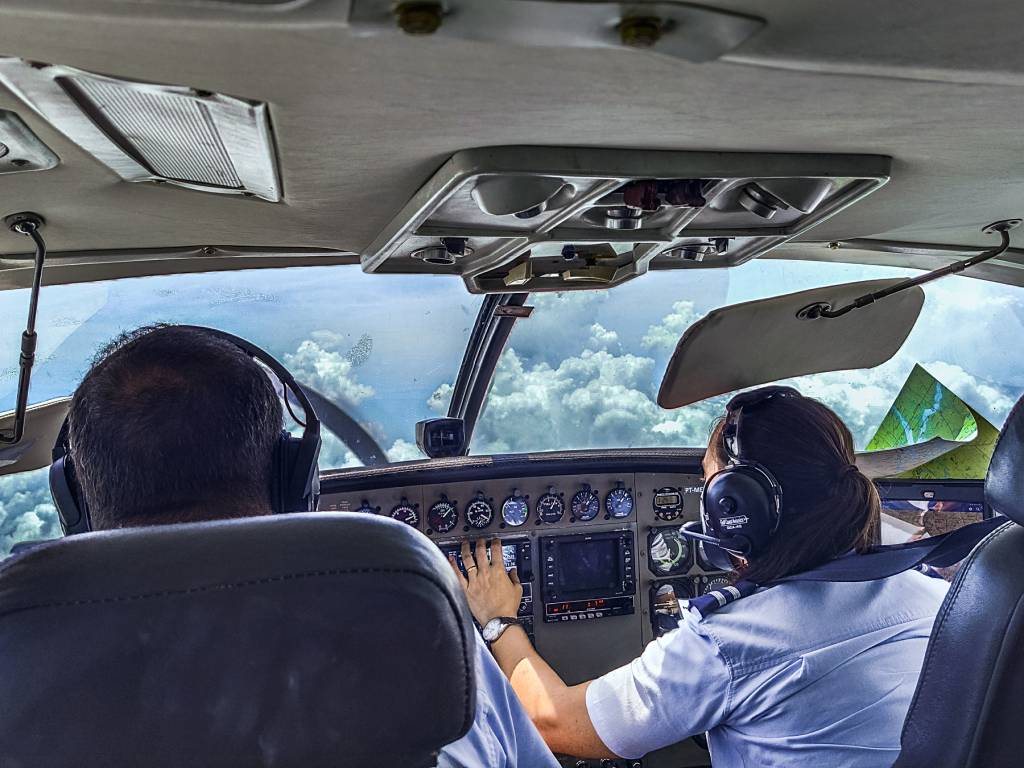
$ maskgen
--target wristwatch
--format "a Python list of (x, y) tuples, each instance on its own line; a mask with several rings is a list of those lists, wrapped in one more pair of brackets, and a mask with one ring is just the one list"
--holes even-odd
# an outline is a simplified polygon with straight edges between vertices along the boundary
[(481, 632), (483, 639), (488, 643), (492, 643), (498, 640), (508, 627), (513, 625), (522, 624), (521, 619), (514, 617), (500, 616), (490, 620), (482, 627)]

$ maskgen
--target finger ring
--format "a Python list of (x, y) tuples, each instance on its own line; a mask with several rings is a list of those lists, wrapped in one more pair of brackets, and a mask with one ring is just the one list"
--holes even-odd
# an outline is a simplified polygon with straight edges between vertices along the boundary
[(476, 565), (471, 565), (466, 568), (467, 571), (474, 569), (476, 569), (479, 567)]

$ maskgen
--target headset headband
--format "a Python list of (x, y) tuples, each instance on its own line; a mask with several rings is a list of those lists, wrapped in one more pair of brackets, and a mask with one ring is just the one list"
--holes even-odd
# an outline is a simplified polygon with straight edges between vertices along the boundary
[(305, 422), (297, 422), (304, 427), (303, 438), (315, 436), (319, 438), (320, 430), (320, 422), (316, 415), (315, 410), (304, 391), (291, 374), (279, 361), (261, 348), (242, 338), (221, 330), (202, 326), (188, 325), (177, 325), (173, 327), (205, 332), (209, 334), (227, 341), (244, 351), (252, 358), (262, 363), (275, 374), (284, 387), (284, 395), (287, 399), (289, 389), (300, 405), (306, 417)]
[(723, 446), (727, 456), (730, 460), (737, 463), (743, 461), (739, 434), (744, 411), (749, 411), (761, 406), (774, 398), (791, 397), (802, 397), (796, 389), (786, 386), (767, 386), (735, 395), (726, 406), (726, 421), (723, 431)]

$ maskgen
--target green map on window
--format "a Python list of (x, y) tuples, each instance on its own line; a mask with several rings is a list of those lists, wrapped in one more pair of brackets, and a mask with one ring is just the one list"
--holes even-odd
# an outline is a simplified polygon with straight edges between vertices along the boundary
[(895, 477), (919, 479), (984, 479), (999, 433), (992, 424), (919, 365), (915, 365), (878, 429), (865, 448), (867, 452), (905, 447), (937, 439), (951, 442), (947, 452)]

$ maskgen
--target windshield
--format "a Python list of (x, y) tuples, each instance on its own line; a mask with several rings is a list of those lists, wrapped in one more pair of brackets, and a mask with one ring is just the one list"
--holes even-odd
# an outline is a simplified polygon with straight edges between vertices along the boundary
[[(423, 457), (415, 446), (415, 422), (446, 413), (453, 383), (482, 297), (467, 294), (461, 282), (429, 276), (367, 276), (356, 265), (153, 277), (46, 288), (40, 310), (38, 363), (32, 379), (32, 403), (71, 393), (97, 351), (120, 332), (153, 322), (187, 322), (220, 328), (252, 340), (280, 359), (302, 381), (341, 405), (380, 443), (391, 462)], [(471, 446), (473, 454), (615, 447), (704, 446), (713, 420), (721, 414), (726, 396), (668, 412), (656, 405), (656, 394), (669, 357), (682, 332), (711, 308), (828, 284), (916, 273), (891, 268), (760, 259), (735, 269), (659, 272), (611, 290), (531, 295), (534, 315), (517, 323), (502, 358)], [(859, 449), (868, 446), (901, 388), (917, 364), (998, 428), (1024, 387), (1024, 361), (1015, 351), (1024, 335), (1024, 289), (966, 278), (952, 278), (927, 285), (924, 311), (909, 339), (891, 361), (874, 369), (820, 374), (795, 380), (802, 391), (831, 405), (852, 429)], [(59, 535), (44, 470), (0, 478), (0, 556), (16, 541)], [(7, 332), (0, 336), (0, 409), (13, 409), (17, 376), (18, 332), (25, 320), (27, 291), (0, 291), (0, 319)], [(355, 466), (359, 462), (338, 440), (325, 433), (321, 467)]]
[[(610, 290), (533, 295), (528, 302), (536, 307), (531, 317), (516, 324), (497, 369), (494, 384), (474, 434), (473, 453), (512, 452), (623, 447), (656, 447), (705, 446), (713, 421), (723, 413), (727, 395), (675, 410), (660, 409), (655, 400), (668, 360), (684, 330), (713, 308), (816, 287), (852, 281), (916, 275), (918, 271), (871, 266), (758, 259), (729, 270), (690, 270), (655, 273)], [(867, 447), (916, 364), (999, 428), (1013, 403), (1024, 389), (1024, 360), (1019, 351), (1024, 334), (1024, 289), (958, 276), (927, 284), (924, 311), (907, 341), (894, 358), (877, 368), (819, 374), (787, 381), (836, 410), (853, 432), (858, 450)], [(913, 442), (933, 436), (932, 429), (910, 435)]]
[[(123, 331), (156, 322), (189, 323), (215, 327), (246, 338), (276, 356), (301, 383), (307, 384), (344, 408), (377, 440), (391, 462), (423, 458), (415, 444), (415, 422), (447, 412), (450, 386), (456, 376), (482, 297), (468, 294), (460, 281), (421, 275), (367, 276), (355, 265), (146, 277), (107, 282), (47, 287), (42, 291), (39, 314), (37, 362), (31, 381), (30, 401), (35, 403), (72, 393), (97, 351)], [(0, 556), (16, 541), (59, 535), (47, 485), (46, 470), (0, 477)], [(15, 402), (20, 336), (27, 309), (27, 290), (0, 291), (0, 411), (12, 410)], [(359, 465), (354, 455), (326, 430), (320, 464), (323, 468)]]
[[(30, 383), (32, 403), (72, 393), (97, 351), (123, 331), (156, 322), (200, 324), (222, 329), (252, 341), (280, 360), (298, 380), (338, 403), (378, 440), (391, 462), (423, 457), (415, 447), (415, 422), (447, 410), (446, 387), (455, 377), (482, 297), (467, 294), (461, 282), (431, 276), (395, 275), (382, 280), (365, 274), (355, 265), (312, 268), (259, 270), (151, 277), (45, 288), (39, 311), (37, 364)], [(14, 408), (20, 335), (10, 329), (0, 337), (0, 411)], [(0, 322), (5, 330), (24, 326), (27, 291), (0, 292)], [(359, 461), (328, 435), (322, 456), (324, 467), (356, 465)]]

